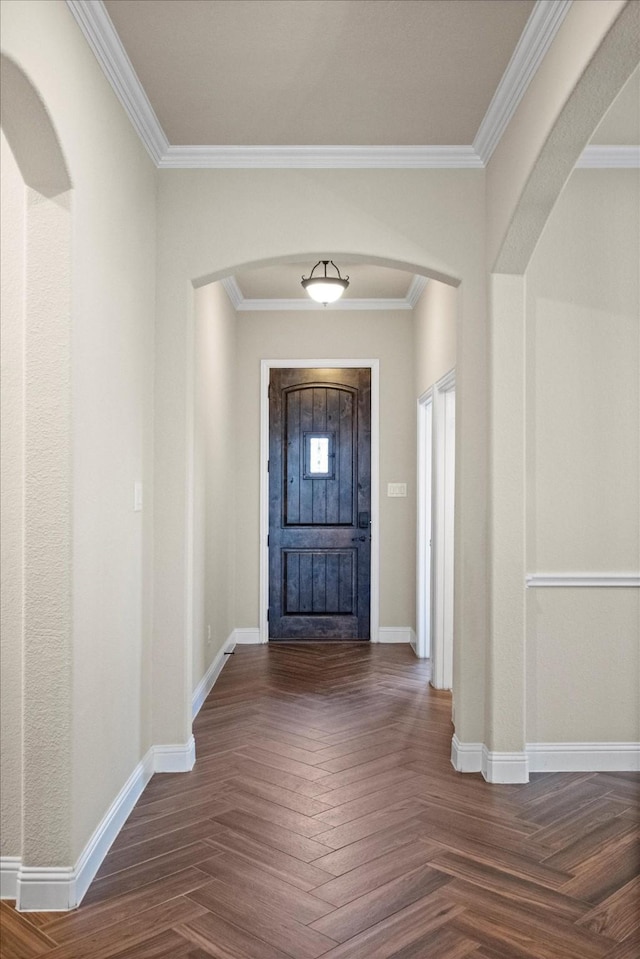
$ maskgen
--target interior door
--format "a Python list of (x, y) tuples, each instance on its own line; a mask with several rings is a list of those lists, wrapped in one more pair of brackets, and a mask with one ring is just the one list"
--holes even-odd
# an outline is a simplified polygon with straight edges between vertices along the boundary
[(371, 375), (369, 369), (271, 369), (269, 393), (269, 639), (366, 640), (370, 639), (371, 475)]

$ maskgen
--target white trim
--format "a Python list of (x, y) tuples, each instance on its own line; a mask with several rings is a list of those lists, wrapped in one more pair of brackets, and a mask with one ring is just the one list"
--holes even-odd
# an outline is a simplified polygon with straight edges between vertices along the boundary
[(371, 372), (371, 560), (370, 601), (370, 637), (375, 640), (379, 631), (379, 546), (380, 542), (379, 519), (379, 444), (380, 422), (379, 393), (379, 359), (306, 358), (302, 359), (261, 359), (260, 402), (260, 597), (259, 620), (260, 642), (268, 642), (268, 623), (267, 619), (269, 591), (268, 586), (269, 479), (268, 470), (269, 446), (269, 404), (268, 391), (271, 368), (369, 368)]
[(235, 277), (233, 275), (222, 278), (221, 283), (229, 298), (233, 307), (237, 310), (242, 308), (242, 305), (245, 301), (242, 293)]
[(440, 689), (451, 689), (453, 681), (453, 582), (454, 574), (453, 537), (455, 505), (454, 499), (455, 439), (451, 435), (451, 428), (455, 423), (455, 407), (446, 396), (451, 393), (455, 404), (455, 369), (450, 371), (433, 385), (432, 442), (432, 473), (431, 576), (432, 580), (431, 597), (431, 631), (432, 687)]
[(636, 588), (640, 587), (640, 573), (551, 573), (547, 574), (535, 573), (526, 575), (525, 582), (527, 588), (552, 587), (613, 587)]
[(154, 763), (154, 773), (173, 773), (190, 772), (195, 764), (195, 741), (192, 734), (188, 741), (184, 744), (157, 745), (153, 747)]
[(529, 772), (528, 757), (526, 751), (504, 752), (490, 751), (483, 745), (482, 760), (482, 774), (487, 783), (498, 784), (516, 784), (529, 782)]
[(221, 169), (258, 168), (409, 169), (479, 169), (486, 165), (569, 9), (572, 0), (537, 0), (510, 61), (471, 145), (356, 146), (330, 145), (309, 146), (237, 145), (170, 145), (102, 0), (65, 0), (107, 78), (156, 167), (166, 169)]
[(417, 304), (425, 289), (429, 278), (422, 275), (415, 274), (409, 287), (406, 294), (405, 299), (409, 307), (413, 309)]
[(416, 645), (416, 639), (414, 630), (410, 627), (379, 627), (376, 640), (372, 637), (371, 641), (381, 644), (410, 644), (415, 651)]
[(502, 753), (489, 751), (483, 743), (461, 743), (455, 734), (452, 739), (451, 762), (455, 769), (462, 773), (481, 773), (489, 783), (511, 783), (528, 782), (528, 772), (599, 772), (616, 771), (633, 772), (640, 771), (640, 742), (589, 742), (567, 743), (541, 743), (527, 744), (523, 752)]
[(268, 298), (242, 299), (236, 308), (239, 311), (316, 311), (343, 311), (408, 310), (413, 309), (407, 298), (359, 298), (341, 299), (332, 304), (324, 305), (308, 298)]
[(462, 743), (454, 733), (452, 740), (451, 753), (451, 762), (455, 770), (462, 773), (477, 773), (482, 771), (482, 757), (484, 747), (482, 743)]
[(491, 751), (482, 743), (462, 743), (455, 734), (452, 739), (451, 760), (452, 764), (457, 771), (463, 773), (481, 773), (486, 781), (493, 784), (524, 783), (529, 782), (529, 772), (528, 757), (526, 752), (503, 752)]
[(86, 845), (74, 867), (34, 867), (18, 865), (15, 886), (15, 895), (18, 911), (58, 911), (72, 909), (79, 905), (108, 851), (155, 771), (155, 750), (152, 746), (143, 759), (139, 762), (103, 817)]
[(144, 89), (115, 29), (102, 0), (67, 0), (67, 4), (138, 135), (142, 141), (155, 165), (159, 166), (163, 157), (169, 149), (169, 143)]
[(254, 645), (262, 643), (259, 627), (251, 628), (236, 628), (233, 633), (232, 636), (234, 644), (243, 645)]
[(359, 298), (341, 299), (327, 306), (313, 301), (310, 297), (300, 298), (245, 298), (234, 276), (224, 277), (221, 282), (235, 310), (245, 312), (276, 311), (321, 311), (325, 310), (342, 311), (410, 310), (414, 308), (428, 281), (427, 277), (420, 275), (414, 275), (404, 298)]
[(416, 655), (420, 658), (429, 658), (431, 654), (432, 610), (432, 581), (431, 558), (432, 516), (433, 398), (433, 388), (429, 388), (417, 400), (417, 444), (418, 448), (417, 469), (417, 542), (416, 591), (417, 608), (416, 613), (417, 638)]
[(576, 168), (587, 169), (640, 169), (640, 146), (634, 145), (587, 145), (576, 164)]
[(89, 839), (74, 867), (50, 867), (24, 866), (18, 857), (4, 857), (0, 862), (1, 898), (15, 898), (18, 911), (64, 911), (76, 908), (80, 904), (108, 851), (154, 773), (167, 772), (186, 772), (192, 770), (195, 760), (195, 742), (192, 735), (185, 745), (153, 745), (135, 768)]
[(487, 164), (529, 85), (555, 37), (571, 6), (571, 0), (537, 0), (474, 139), (473, 147), (483, 164)]
[(527, 744), (526, 749), (529, 760), (529, 767), (532, 772), (574, 772), (640, 771), (640, 742), (593, 742), (591, 743), (543, 743)]
[(21, 861), (20, 857), (4, 856), (0, 858), (0, 899), (10, 899), (15, 900), (17, 896), (17, 879)]
[(233, 633), (226, 641), (216, 655), (192, 695), (192, 719), (195, 719), (227, 661), (228, 654), (232, 652), (236, 643)]
[(485, 166), (473, 146), (442, 145), (390, 146), (297, 145), (285, 146), (260, 145), (240, 146), (187, 145), (183, 146), (169, 146), (157, 162), (158, 168), (201, 169), (262, 169), (266, 168), (289, 169), (436, 169), (481, 168)]
[(81, 903), (76, 893), (76, 882), (77, 874), (75, 868), (39, 867), (21, 866), (18, 874), (17, 885), (16, 907), (17, 911), (66, 911), (75, 908)]

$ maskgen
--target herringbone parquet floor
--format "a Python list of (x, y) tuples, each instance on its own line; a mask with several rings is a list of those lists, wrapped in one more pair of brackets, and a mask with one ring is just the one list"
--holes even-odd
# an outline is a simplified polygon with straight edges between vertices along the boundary
[(457, 775), (450, 766), (450, 696), (427, 686), (427, 668), (405, 646), (310, 645), (237, 648), (195, 723), (198, 763), (192, 773), (154, 777), (108, 855), (82, 906), (72, 914), (18, 914), (4, 903), (3, 958), (18, 959), (317, 959), (637, 959), (640, 955), (640, 855), (638, 850), (640, 781), (632, 774), (538, 774), (525, 786), (488, 786), (479, 775)]

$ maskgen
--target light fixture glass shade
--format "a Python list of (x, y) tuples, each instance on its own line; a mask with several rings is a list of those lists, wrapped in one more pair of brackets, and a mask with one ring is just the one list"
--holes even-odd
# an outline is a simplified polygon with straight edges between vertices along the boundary
[[(312, 299), (325, 305), (335, 302), (341, 297), (349, 285), (349, 278), (341, 276), (339, 270), (332, 261), (318, 261), (308, 278), (302, 278), (302, 286)], [(327, 267), (330, 262), (337, 273), (337, 277), (327, 276)], [(324, 275), (314, 276), (314, 272), (321, 263), (324, 267)]]

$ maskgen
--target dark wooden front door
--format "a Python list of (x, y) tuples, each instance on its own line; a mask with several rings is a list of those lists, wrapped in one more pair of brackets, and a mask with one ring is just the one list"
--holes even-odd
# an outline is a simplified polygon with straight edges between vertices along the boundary
[(270, 436), (269, 487), (269, 639), (370, 639), (371, 469), (371, 377), (369, 369), (272, 369), (269, 393)]

